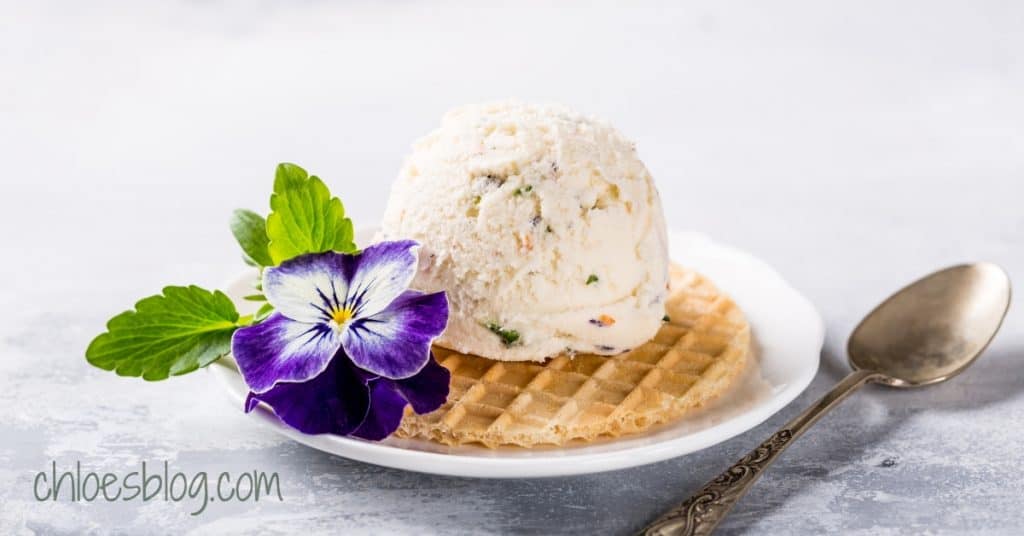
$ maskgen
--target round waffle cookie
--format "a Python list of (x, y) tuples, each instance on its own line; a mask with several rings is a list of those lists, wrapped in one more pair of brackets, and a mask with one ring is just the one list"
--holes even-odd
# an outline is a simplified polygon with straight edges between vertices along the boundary
[(434, 347), (435, 358), (451, 372), (451, 391), (447, 402), (433, 413), (418, 415), (408, 410), (395, 436), (427, 438), (448, 445), (477, 443), (490, 447), (513, 445), (528, 447), (545, 444), (560, 445), (572, 440), (590, 440), (603, 435), (614, 436), (642, 431), (654, 425), (673, 420), (717, 397), (733, 383), (747, 363), (751, 334), (746, 319), (734, 302), (700, 274), (674, 265), (671, 270), (669, 297), (666, 304), (667, 319), (652, 341), (615, 357), (584, 354), (558, 356), (543, 363), (497, 361)]

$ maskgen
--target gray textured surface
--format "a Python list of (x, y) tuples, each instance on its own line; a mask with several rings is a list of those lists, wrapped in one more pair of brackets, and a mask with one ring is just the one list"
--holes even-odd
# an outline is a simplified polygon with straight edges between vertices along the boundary
[[(992, 259), (1024, 282), (1024, 63), (1024, 8), (1013, 2), (858, 3), (854, 5), (695, 3), (679, 10), (655, 7), (622, 12), (605, 7), (507, 11), (403, 3), (391, 5), (168, 3), (160, 7), (3, 2), (0, 22), (2, 195), (0, 277), (0, 533), (211, 532), (621, 533), (638, 527), (731, 463), (843, 375), (844, 339), (859, 317), (892, 289), (933, 268), (963, 260)], [(106, 318), (167, 283), (216, 285), (238, 269), (237, 256), (224, 222), (235, 206), (263, 207), (274, 162), (294, 159), (324, 176), (361, 222), (377, 217), (406, 146), (453, 104), (507, 95), (559, 101), (610, 119), (636, 140), (662, 191), (672, 227), (699, 229), (768, 260), (819, 306), (830, 330), (819, 376), (801, 398), (762, 426), (704, 452), (642, 468), (584, 477), (521, 481), (477, 481), (403, 473), (336, 458), (277, 438), (230, 405), (205, 373), (152, 385), (88, 368), (81, 353)], [(819, 534), (1020, 533), (1024, 491), (1020, 476), (1024, 422), (1024, 316), (1017, 307), (985, 358), (950, 384), (911, 393), (870, 388), (851, 399), (795, 444), (729, 518), (723, 533)], [(215, 504), (196, 517), (187, 503), (38, 503), (32, 499), (31, 478), (51, 463), (126, 472), (145, 459), (184, 471), (278, 471), (285, 502)]]

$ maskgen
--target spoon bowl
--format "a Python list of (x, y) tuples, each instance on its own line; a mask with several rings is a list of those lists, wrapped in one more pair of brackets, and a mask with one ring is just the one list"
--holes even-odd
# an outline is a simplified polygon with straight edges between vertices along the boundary
[(955, 266), (933, 273), (905, 287), (877, 306), (856, 328), (849, 339), (848, 350), (849, 362), (854, 369), (879, 373), (872, 381), (898, 387), (916, 387), (945, 381), (964, 370), (983, 352), (1000, 327), (1011, 300), (1010, 280), (1002, 268), (990, 263), (976, 263)]

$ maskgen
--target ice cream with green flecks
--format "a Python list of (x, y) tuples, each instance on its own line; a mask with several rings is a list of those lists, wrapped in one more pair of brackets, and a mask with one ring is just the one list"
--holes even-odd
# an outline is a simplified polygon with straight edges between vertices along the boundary
[(439, 128), (417, 142), (395, 181), (384, 217), (382, 235), (387, 239), (410, 238), (421, 242), (419, 270), (412, 287), (429, 292), (446, 290), (451, 309), (448, 326), (436, 343), (459, 351), (501, 360), (540, 360), (564, 352), (618, 354), (653, 338), (663, 321), (668, 273), (665, 221), (657, 190), (634, 145), (609, 124), (562, 108), (502, 102), (458, 108), (445, 115)]

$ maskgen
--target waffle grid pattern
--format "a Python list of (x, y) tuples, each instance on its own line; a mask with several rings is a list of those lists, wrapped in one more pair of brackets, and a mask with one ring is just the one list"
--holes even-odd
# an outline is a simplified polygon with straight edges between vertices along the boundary
[(600, 436), (634, 433), (675, 418), (721, 394), (744, 367), (749, 349), (749, 327), (739, 308), (705, 278), (692, 271), (673, 266), (667, 310), (669, 318), (652, 340), (633, 350), (613, 357), (581, 354), (572, 357), (561, 355), (544, 363), (496, 361), (436, 347), (435, 358), (452, 372), (451, 394), (443, 407), (425, 416), (408, 412), (396, 434), (400, 437), (424, 437), (447, 445), (478, 443), (490, 447), (513, 445), (528, 447), (542, 444), (561, 445), (572, 440), (590, 440)]

